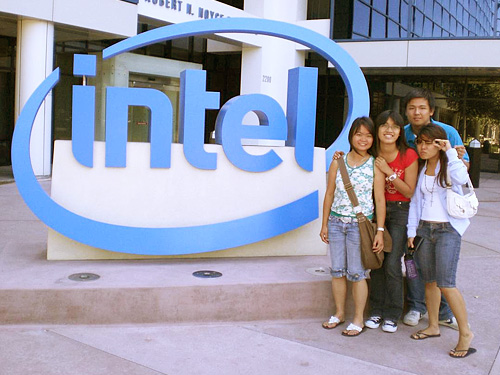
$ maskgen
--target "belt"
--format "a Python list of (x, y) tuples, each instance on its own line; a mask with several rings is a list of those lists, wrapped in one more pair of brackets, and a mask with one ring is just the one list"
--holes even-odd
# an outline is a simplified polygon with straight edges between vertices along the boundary
[(338, 216), (330, 215), (330, 218), (333, 219), (337, 220), (343, 223), (357, 223), (358, 221), (358, 219), (354, 217), (340, 216)]

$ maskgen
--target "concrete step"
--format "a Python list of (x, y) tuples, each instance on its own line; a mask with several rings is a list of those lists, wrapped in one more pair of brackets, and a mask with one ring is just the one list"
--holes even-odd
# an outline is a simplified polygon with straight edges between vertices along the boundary
[[(43, 243), (9, 243), (3, 248), (0, 277), (0, 321), (5, 324), (108, 324), (137, 323), (164, 323), (236, 321), (312, 318), (325, 319), (333, 310), (330, 278), (328, 273), (319, 276), (306, 272), (312, 268), (328, 269), (328, 258), (323, 257), (236, 258), (230, 259), (99, 261), (44, 261)], [(74, 273), (90, 273), (100, 275), (99, 279), (92, 281), (74, 281), (67, 278)], [(193, 271), (214, 270), (223, 274), (217, 278), (198, 278), (193, 276)]]

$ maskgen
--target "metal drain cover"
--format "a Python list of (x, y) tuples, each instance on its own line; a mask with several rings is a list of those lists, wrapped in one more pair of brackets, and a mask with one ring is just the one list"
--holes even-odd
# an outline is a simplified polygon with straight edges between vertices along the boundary
[(315, 268), (310, 268), (306, 269), (306, 272), (313, 275), (320, 276), (330, 276), (330, 271), (328, 268), (322, 267), (313, 267)]
[(215, 271), (205, 270), (201, 270), (199, 271), (193, 272), (193, 276), (201, 278), (214, 278), (221, 277), (222, 275), (222, 273)]
[(99, 279), (100, 277), (99, 275), (92, 273), (77, 273), (69, 276), (68, 278), (74, 281), (91, 281)]

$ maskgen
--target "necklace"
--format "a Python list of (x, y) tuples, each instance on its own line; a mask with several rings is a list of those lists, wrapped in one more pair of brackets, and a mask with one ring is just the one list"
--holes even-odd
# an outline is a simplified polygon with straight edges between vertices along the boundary
[[(360, 161), (356, 162), (353, 160), (351, 161), (353, 161), (354, 165), (353, 164), (352, 168), (358, 167), (356, 166), (362, 165), (364, 161), (368, 159), (370, 155), (366, 155), (368, 156), (363, 157)], [(350, 158), (352, 159), (352, 157)]]
[(427, 192), (431, 194), (430, 206), (432, 207), (433, 205), (433, 200), (435, 188), (436, 178), (436, 176), (433, 176), (434, 178), (433, 183), (431, 189), (429, 189), (427, 185), (427, 181), (428, 177), (432, 177), (432, 176), (424, 175), (424, 186)]

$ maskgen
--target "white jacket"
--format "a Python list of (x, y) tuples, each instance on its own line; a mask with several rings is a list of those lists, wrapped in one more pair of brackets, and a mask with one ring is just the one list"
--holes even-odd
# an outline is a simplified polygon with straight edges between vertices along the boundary
[[(468, 172), (466, 167), (463, 162), (459, 159), (456, 149), (452, 148), (445, 152), (448, 158), (448, 169), (452, 185), (452, 190), (462, 195), (463, 195), (462, 186), (463, 185), (468, 182)], [(415, 191), (410, 203), (409, 218), (407, 228), (407, 233), (408, 237), (415, 237), (417, 228), (421, 217), (423, 205), (423, 194), (421, 190), (421, 186), (424, 179), (424, 175), (427, 168), (425, 166), (420, 173)], [(448, 220), (455, 230), (462, 236), (470, 223), (469, 219), (460, 219), (452, 217), (448, 215)], [(446, 189), (439, 189), (439, 199), (446, 211), (447, 203)], [(435, 171), (435, 175), (437, 176), (440, 169), (440, 164), (438, 160)]]

